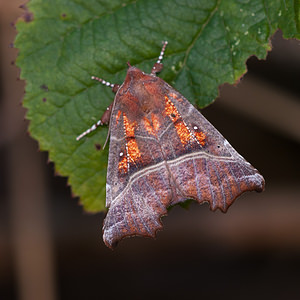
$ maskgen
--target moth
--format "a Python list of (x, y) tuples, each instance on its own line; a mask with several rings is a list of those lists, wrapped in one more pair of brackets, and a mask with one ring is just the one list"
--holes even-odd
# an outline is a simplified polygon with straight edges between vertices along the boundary
[(161, 217), (167, 214), (168, 207), (192, 198), (199, 203), (208, 202), (212, 211), (218, 208), (224, 213), (237, 197), (246, 191), (255, 191), (260, 192), (264, 190), (264, 179), (255, 168), (250, 165), (187, 99), (166, 82), (155, 75), (164, 67), (161, 62), (168, 42), (164, 42), (159, 58), (152, 68), (151, 73), (147, 74), (128, 63), (127, 75), (122, 85), (115, 85), (97, 77), (91, 78), (111, 87), (116, 94), (113, 102), (97, 123), (77, 137), (77, 141), (103, 124), (109, 123), (109, 134), (110, 139), (106, 189), (106, 204), (108, 211), (103, 226), (103, 238), (106, 245), (113, 249), (122, 238), (136, 235), (141, 236), (155, 237), (157, 231), (162, 228)]

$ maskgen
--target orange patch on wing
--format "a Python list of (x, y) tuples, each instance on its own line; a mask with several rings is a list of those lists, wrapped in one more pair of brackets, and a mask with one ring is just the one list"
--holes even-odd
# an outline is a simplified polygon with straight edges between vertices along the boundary
[(203, 132), (194, 132), (194, 134), (201, 146), (204, 146), (206, 142), (206, 134)]
[(166, 115), (168, 115), (173, 122), (176, 129), (178, 135), (183, 145), (187, 144), (191, 138), (191, 135), (187, 127), (183, 121), (176, 107), (175, 106), (167, 96), (165, 96), (166, 103), (165, 110)]
[(137, 123), (136, 121), (130, 123), (125, 113), (123, 113), (123, 119), (125, 131), (126, 137), (134, 137), (134, 134)]
[(173, 93), (168, 94), (173, 98), (176, 99), (178, 98), (177, 94)]
[(165, 110), (166, 115), (170, 117), (170, 118), (173, 122), (177, 121), (180, 117), (179, 113), (175, 106), (167, 96), (165, 96), (166, 103)]
[(148, 118), (144, 118), (144, 122), (145, 128), (149, 134), (153, 135), (155, 136), (156, 134), (150, 120)]
[(151, 122), (148, 118), (144, 118), (144, 122), (145, 128), (150, 135), (156, 136), (156, 134), (160, 127), (160, 123), (156, 115), (152, 113), (151, 116)]
[(178, 97), (178, 95), (174, 93), (170, 93), (169, 96), (175, 99), (180, 102), (182, 102), (183, 99), (180, 97)]
[(160, 123), (156, 115), (154, 114), (151, 115), (151, 116), (153, 127), (156, 132), (158, 131), (160, 127)]
[(184, 123), (183, 121), (180, 121), (174, 124), (174, 125), (177, 131), (177, 133), (183, 145), (187, 144), (190, 140), (191, 139), (191, 135), (188, 129)]
[(123, 113), (123, 118), (124, 126), (126, 141), (126, 151), (128, 152), (119, 163), (118, 167), (120, 171), (123, 170), (126, 174), (128, 171), (128, 159), (132, 162), (136, 163), (137, 161), (141, 156), (141, 154), (135, 139), (135, 129), (137, 125), (137, 121), (131, 122), (129, 121), (125, 113)]
[(128, 150), (129, 158), (134, 162), (136, 162), (141, 156), (141, 154), (138, 147), (135, 139), (130, 139), (127, 144), (128, 148)]
[(119, 171), (123, 170), (126, 174), (128, 171), (127, 159), (125, 155), (123, 158), (119, 163), (118, 167)]
[(121, 111), (119, 110), (116, 117), (116, 123), (118, 124), (119, 119), (121, 115)]

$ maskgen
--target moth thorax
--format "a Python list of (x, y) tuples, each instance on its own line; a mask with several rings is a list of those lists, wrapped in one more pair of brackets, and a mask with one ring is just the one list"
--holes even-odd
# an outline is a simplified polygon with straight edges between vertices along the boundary
[(140, 107), (142, 111), (146, 114), (147, 114), (155, 109), (155, 99), (149, 95), (148, 95), (140, 99), (139, 100)]

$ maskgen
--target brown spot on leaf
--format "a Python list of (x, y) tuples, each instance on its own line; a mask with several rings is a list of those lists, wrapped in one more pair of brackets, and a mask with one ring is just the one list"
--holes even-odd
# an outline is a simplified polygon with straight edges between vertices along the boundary
[(22, 20), (26, 22), (27, 23), (31, 22), (33, 19), (33, 13), (30, 12), (26, 6), (26, 4), (21, 4), (23, 5), (18, 6), (25, 11), (24, 12), (20, 17), (19, 20)]
[(49, 91), (48, 86), (45, 84), (44, 84), (40, 86), (40, 88), (46, 91)]
[(100, 144), (96, 143), (98, 144), (95, 144), (96, 151), (97, 149), (98, 151), (102, 149), (100, 148), (102, 148)]
[(33, 14), (32, 13), (27, 11), (27, 12), (24, 13), (22, 17), (23, 17), (24, 21), (27, 23), (31, 22), (33, 19)]

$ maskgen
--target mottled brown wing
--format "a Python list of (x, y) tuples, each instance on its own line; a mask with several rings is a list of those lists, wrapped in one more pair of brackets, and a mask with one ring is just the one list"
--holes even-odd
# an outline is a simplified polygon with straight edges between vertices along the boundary
[[(107, 205), (109, 209), (103, 227), (103, 237), (107, 246), (114, 247), (118, 241), (127, 236), (137, 235), (154, 237), (157, 230), (162, 228), (160, 218), (167, 213), (167, 207), (187, 199), (193, 199), (200, 203), (208, 201), (212, 210), (219, 208), (224, 212), (241, 193), (253, 190), (260, 191), (264, 190), (264, 179), (255, 169), (236, 152), (226, 140), (183, 96), (158, 77), (159, 85), (163, 87), (160, 91), (163, 95), (162, 106), (153, 110), (153, 114), (149, 113), (147, 118), (140, 115), (138, 123), (128, 119), (127, 115), (117, 103), (111, 121), (111, 131), (108, 170), (107, 177)], [(131, 160), (127, 160), (128, 146), (131, 150), (130, 154)]]
[[(168, 159), (168, 165), (171, 173), (175, 179), (176, 183), (185, 199), (194, 199), (200, 203), (208, 201), (212, 210), (220, 208), (224, 213), (228, 208), (239, 195), (246, 191), (263, 191), (265, 183), (264, 179), (254, 167), (242, 157), (216, 129), (216, 128), (207, 121), (204, 116), (179, 93), (170, 86), (168, 86), (167, 96), (176, 107), (179, 113), (192, 134), (203, 143), (199, 148), (189, 145), (190, 151), (180, 150), (169, 144), (170, 149), (165, 151), (175, 153), (176, 158)], [(160, 137), (160, 141), (163, 145), (167, 140), (175, 138), (176, 134), (171, 128), (168, 135)], [(181, 199), (174, 199), (171, 204), (179, 203)]]
[[(137, 235), (154, 237), (158, 229), (162, 228), (160, 218), (167, 213), (167, 208), (172, 200), (176, 187), (171, 179), (167, 164), (158, 140), (150, 131), (151, 127), (147, 129), (147, 124), (140, 117), (140, 124), (134, 127), (135, 129), (132, 135), (125, 131), (125, 124), (130, 129), (131, 120), (128, 120), (126, 112), (123, 111), (120, 103), (116, 103), (115, 108), (112, 114), (110, 143), (107, 176), (106, 195), (106, 205), (109, 209), (104, 221), (103, 232), (103, 238), (106, 245), (113, 248), (119, 240), (127, 236)], [(135, 145), (138, 150), (133, 155), (136, 160), (127, 162), (126, 156), (128, 149), (126, 149), (126, 142)], [(161, 122), (167, 122), (161, 113), (158, 115)]]

